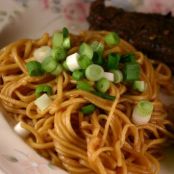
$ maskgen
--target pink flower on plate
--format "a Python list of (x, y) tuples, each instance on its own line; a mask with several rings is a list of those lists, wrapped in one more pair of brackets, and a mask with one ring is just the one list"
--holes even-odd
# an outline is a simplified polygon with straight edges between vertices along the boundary
[(49, 163), (48, 161), (43, 158), (38, 156), (39, 155), (32, 156), (23, 152), (19, 150), (15, 149), (15, 150), (17, 153), (17, 155), (15, 156), (9, 155), (7, 154), (3, 155), (3, 156), (9, 164), (9, 166), (14, 168), (14, 165), (21, 166), (22, 166), (21, 169), (25, 174), (48, 174), (52, 172), (50, 171), (54, 169), (54, 166)]
[(72, 21), (77, 21), (82, 22), (86, 21), (86, 16), (87, 18), (89, 8), (89, 4), (85, 3), (81, 1), (74, 1), (76, 2), (71, 2), (65, 5), (64, 8), (64, 14), (66, 19)]
[(171, 12), (173, 11), (174, 13), (174, 1), (172, 0), (166, 0), (168, 1), (160, 0), (144, 0), (142, 4), (138, 7), (138, 11), (154, 13), (160, 13), (165, 14), (171, 11)]

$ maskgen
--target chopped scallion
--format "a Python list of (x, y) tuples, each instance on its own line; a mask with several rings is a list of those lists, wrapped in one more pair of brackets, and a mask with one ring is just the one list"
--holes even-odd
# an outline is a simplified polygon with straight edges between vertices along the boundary
[(66, 64), (69, 70), (72, 72), (77, 69), (80, 69), (80, 64), (79, 66), (78, 60), (80, 56), (78, 53), (74, 53), (70, 55), (66, 58)]
[(57, 66), (57, 64), (56, 60), (55, 60), (51, 57), (47, 57), (47, 59), (46, 57), (42, 63), (42, 67), (45, 71), (49, 73), (55, 70)]
[(119, 70), (111, 70), (111, 71), (114, 75), (114, 83), (120, 83), (123, 79), (123, 73)]
[(63, 43), (63, 38), (64, 40), (63, 35), (61, 32), (55, 32), (52, 37), (52, 46), (53, 48), (60, 47), (61, 47)]
[(40, 63), (36, 61), (31, 61), (27, 63), (26, 66), (28, 72), (30, 76), (39, 76), (44, 74), (44, 72), (42, 68), (41, 63)]
[(63, 44), (63, 48), (68, 49), (71, 47), (70, 37), (68, 37), (64, 39)]
[(51, 51), (51, 54), (52, 58), (56, 60), (57, 61), (61, 61), (65, 59), (66, 57), (66, 52), (64, 48), (62, 47), (55, 47), (57, 48), (53, 48)]
[(83, 55), (79, 57), (78, 62), (80, 66), (82, 69), (86, 69), (88, 66), (92, 64), (92, 60), (85, 55)]
[(69, 69), (65, 60), (63, 63), (63, 68), (68, 71), (69, 71)]
[(102, 98), (109, 100), (113, 100), (117, 97), (113, 96), (109, 95), (110, 94), (99, 92), (100, 91), (95, 91), (92, 93)]
[(110, 33), (106, 35), (104, 39), (105, 41), (109, 46), (118, 45), (120, 41), (120, 39), (117, 33), (114, 32), (110, 32)]
[(137, 105), (134, 108), (132, 116), (132, 119), (134, 123), (139, 125), (146, 124), (148, 123), (151, 117), (153, 110), (153, 103), (150, 103), (152, 102), (145, 100), (141, 100), (143, 101), (139, 101)]
[(57, 66), (55, 70), (51, 72), (51, 74), (56, 76), (62, 73), (63, 69), (63, 66), (61, 64), (57, 64)]
[(120, 59), (120, 55), (118, 54), (112, 53), (110, 54), (109, 55), (107, 61), (107, 69), (110, 70), (114, 69), (118, 69), (118, 67)]
[(88, 82), (82, 81), (78, 81), (77, 83), (77, 87), (76, 85), (77, 89), (78, 89), (86, 91), (94, 91), (94, 89)]
[(43, 94), (44, 93), (46, 93), (48, 95), (52, 95), (53, 92), (51, 86), (44, 84), (40, 84), (42, 85), (38, 85), (35, 90), (35, 94), (37, 98)]
[(94, 41), (90, 44), (92, 45), (90, 45), (94, 52), (99, 53), (97, 54), (102, 55), (104, 50), (104, 46), (101, 42), (95, 41)]
[(133, 89), (139, 91), (140, 92), (144, 92), (145, 90), (145, 82), (144, 81), (136, 80), (138, 81), (134, 81), (133, 84)]
[(73, 79), (79, 81), (77, 80), (81, 80), (84, 76), (84, 72), (81, 70), (75, 70), (74, 72), (73, 70), (72, 77)]
[(94, 64), (97, 64), (103, 66), (105, 62), (103, 58), (102, 59), (102, 55), (96, 52), (94, 52), (92, 60)]
[(62, 30), (63, 36), (65, 38), (67, 38), (69, 36), (69, 32), (67, 28), (65, 26)]
[(88, 66), (85, 71), (86, 78), (91, 81), (96, 81), (100, 80), (103, 76), (104, 72), (104, 70), (101, 66), (94, 64), (92, 64)]
[(47, 108), (49, 107), (49, 106), (52, 102), (51, 98), (46, 94), (44, 94), (42, 95), (35, 100), (34, 103), (39, 109), (39, 110), (43, 111)]
[(137, 63), (126, 63), (124, 69), (124, 80), (127, 81), (131, 81), (138, 80), (140, 77), (140, 65)]
[(81, 112), (84, 114), (92, 114), (95, 110), (96, 109), (95, 105), (91, 104), (84, 106), (81, 108)]
[(96, 86), (97, 90), (103, 93), (104, 93), (109, 89), (110, 85), (110, 84), (109, 80), (105, 78), (101, 78), (100, 80), (96, 82)]
[(88, 57), (90, 59), (92, 59), (93, 55), (93, 51), (91, 47), (89, 47), (91, 46), (86, 43), (82, 43), (80, 46), (79, 53), (80, 55), (84, 55)]
[(122, 63), (131, 63), (129, 62), (134, 63), (136, 62), (136, 60), (135, 55), (132, 53), (127, 53), (129, 54), (122, 55), (120, 61)]

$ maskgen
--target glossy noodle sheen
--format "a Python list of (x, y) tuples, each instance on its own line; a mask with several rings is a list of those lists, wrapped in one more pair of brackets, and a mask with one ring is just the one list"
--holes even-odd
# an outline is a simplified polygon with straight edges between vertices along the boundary
[[(109, 90), (110, 95), (117, 96), (114, 101), (107, 100), (85, 91), (75, 89), (75, 82), (70, 75), (70, 74), (64, 71), (60, 76), (54, 77), (50, 75), (45, 75), (38, 77), (33, 77), (29, 76), (25, 65), (28, 61), (33, 60), (33, 51), (40, 46), (47, 45), (51, 46), (51, 39), (48, 34), (44, 34), (40, 39), (36, 40), (24, 39), (13, 43), (7, 46), (0, 51), (0, 98), (3, 106), (12, 118), (17, 122), (23, 120), (23, 127), (27, 129), (31, 134), (24, 140), (40, 154), (51, 161), (52, 163), (65, 169), (70, 173), (77, 174), (125, 174), (129, 173), (136, 174), (155, 174), (159, 173), (160, 167), (158, 159), (161, 155), (160, 148), (169, 144), (170, 139), (174, 139), (174, 134), (166, 128), (173, 126), (172, 122), (167, 118), (167, 112), (164, 106), (158, 97), (161, 86), (173, 94), (172, 77), (170, 69), (162, 63), (152, 61), (122, 39), (119, 45), (111, 47), (105, 45), (104, 58), (110, 53), (116, 52), (122, 54), (131, 52), (135, 53), (137, 61), (141, 66), (141, 79), (145, 81), (147, 85), (147, 90), (142, 93), (132, 91), (122, 83), (118, 84), (112, 84)], [(146, 99), (152, 102), (154, 106), (152, 117), (149, 123), (142, 125), (135, 125), (131, 119), (132, 111), (136, 103), (142, 99)], [(42, 113), (34, 104), (35, 97), (34, 92), (37, 85), (44, 83), (49, 84), (53, 89), (53, 94), (51, 97), (54, 102)], [(79, 50), (79, 45), (83, 42), (90, 43), (97, 40), (104, 43), (103, 37), (108, 33), (106, 32), (86, 31), (77, 36), (71, 34), (72, 47), (67, 54), (71, 54)], [(99, 108), (95, 112), (88, 116), (84, 116), (80, 109), (83, 105), (88, 103), (93, 103)]]

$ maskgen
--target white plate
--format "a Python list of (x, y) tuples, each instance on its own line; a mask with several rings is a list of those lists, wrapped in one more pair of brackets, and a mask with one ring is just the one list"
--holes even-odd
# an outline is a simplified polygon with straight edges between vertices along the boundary
[[(20, 38), (28, 38), (26, 37), (34, 38), (39, 37), (45, 32), (51, 33), (55, 30), (60, 29), (65, 26), (69, 28), (73, 32), (78, 32), (88, 28), (88, 25), (86, 21), (86, 17), (88, 12), (89, 0), (31, 0), (8, 0), (0, 2), (0, 47), (10, 42)], [(62, 170), (52, 165), (46, 160), (40, 156), (32, 149), (23, 142), (23, 140), (16, 136), (6, 120), (4, 119), (4, 115), (0, 112), (0, 138), (1, 136), (0, 145), (0, 173), (11, 174), (52, 174), (57, 173), (62, 174), (67, 173)], [(160, 174), (170, 174), (174, 173), (174, 167), (173, 163), (174, 159), (174, 148), (166, 149), (165, 157), (161, 164), (161, 170)], [(149, 9), (153, 6), (149, 6), (144, 1), (130, 0), (123, 1), (119, 0), (111, 0), (116, 4), (126, 8), (130, 8), (136, 10), (142, 9), (143, 4), (147, 7), (147, 11), (153, 11)], [(174, 101), (174, 98), (165, 98), (165, 102)], [(163, 8), (163, 12), (165, 11)]]

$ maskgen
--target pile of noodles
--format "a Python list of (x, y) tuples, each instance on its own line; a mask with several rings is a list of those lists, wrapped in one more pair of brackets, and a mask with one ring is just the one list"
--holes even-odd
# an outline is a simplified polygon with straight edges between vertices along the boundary
[[(30, 133), (25, 140), (31, 147), (54, 164), (63, 168), (70, 173), (76, 174), (80, 173), (87, 174), (125, 174), (129, 173), (136, 174), (155, 174), (159, 173), (160, 167), (158, 159), (161, 155), (161, 148), (169, 144), (169, 140), (174, 139), (174, 135), (167, 128), (173, 126), (172, 122), (167, 118), (167, 112), (159, 97), (159, 91), (161, 87), (173, 93), (172, 78), (171, 72), (165, 64), (153, 61), (149, 59), (122, 39), (119, 45), (112, 47), (105, 46), (104, 57), (111, 53), (118, 53), (123, 54), (133, 52), (136, 56), (137, 61), (141, 66), (141, 79), (145, 81), (147, 85), (147, 90), (142, 93), (133, 91), (122, 83), (118, 84), (112, 84), (109, 90), (110, 95), (116, 96), (115, 101), (106, 100), (88, 92), (76, 89), (76, 81), (74, 81), (69, 73), (65, 71), (57, 77), (46, 75), (35, 77), (29, 76), (25, 66), (26, 62), (33, 60), (33, 51), (40, 46), (47, 45), (51, 46), (51, 39), (48, 34), (44, 34), (39, 40), (22, 39), (7, 46), (0, 51), (0, 97), (2, 105), (9, 114), (16, 122), (23, 121), (23, 127), (27, 129)], [(133, 109), (136, 103), (144, 99), (153, 102), (154, 108), (150, 122), (143, 125), (136, 125), (132, 122), (131, 117)], [(47, 109), (42, 112), (38, 109), (34, 103), (35, 97), (34, 92), (37, 85), (45, 83), (53, 87), (53, 94), (51, 97), (54, 101)], [(68, 55), (78, 51), (79, 45), (83, 42), (90, 43), (97, 40), (104, 43), (103, 38), (108, 32), (86, 31), (77, 36), (71, 34), (72, 47), (68, 52)], [(90, 115), (86, 116), (79, 110), (83, 105), (90, 103), (96, 105), (98, 109)]]

